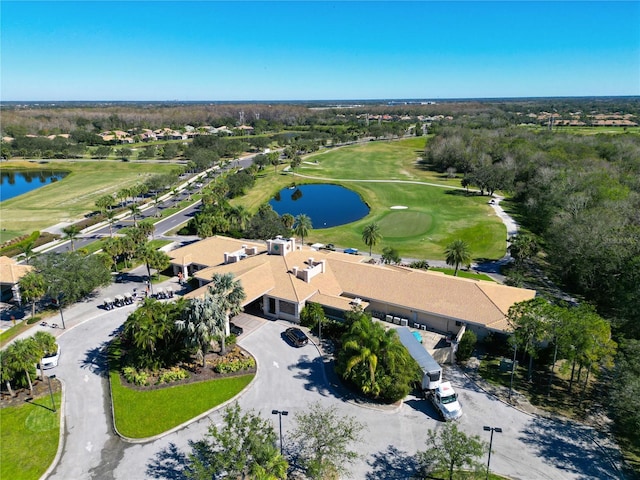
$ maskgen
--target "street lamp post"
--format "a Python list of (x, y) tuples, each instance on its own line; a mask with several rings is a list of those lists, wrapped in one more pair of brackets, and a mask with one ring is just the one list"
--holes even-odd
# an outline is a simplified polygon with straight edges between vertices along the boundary
[(61, 320), (63, 329), (66, 329), (63, 313), (62, 304), (62, 299), (64, 296), (61, 292), (56, 298), (52, 299), (52, 303), (53, 303), (58, 306), (61, 317)]
[(272, 414), (276, 415), (276, 413), (279, 417), (279, 425), (280, 443), (280, 447), (281, 455), (283, 455), (283, 445), (282, 424), (282, 416), (286, 416), (288, 415), (288, 411), (278, 410), (272, 410)]
[(53, 409), (54, 412), (57, 412), (52, 391), (51, 383), (51, 379), (53, 378), (55, 379), (56, 378), (55, 375), (49, 375), (51, 376), (47, 376), (48, 382), (48, 386), (51, 400)]
[(502, 433), (502, 428), (500, 427), (495, 427), (483, 426), (483, 430), (485, 431), (489, 431), (491, 432), (489, 449), (487, 466), (486, 475), (486, 479), (488, 480), (489, 477), (489, 473), (491, 454), (493, 435), (494, 431), (498, 433)]

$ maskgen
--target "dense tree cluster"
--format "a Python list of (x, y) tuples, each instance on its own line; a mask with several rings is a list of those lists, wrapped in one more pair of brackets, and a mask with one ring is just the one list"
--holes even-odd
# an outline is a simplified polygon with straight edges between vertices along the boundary
[(363, 394), (374, 398), (378, 398), (384, 401), (393, 402), (403, 398), (409, 393), (412, 383), (419, 378), (417, 365), (399, 339), (395, 330), (391, 329), (387, 330), (378, 322), (373, 322), (370, 315), (356, 309), (347, 316), (347, 331), (340, 340), (341, 347), (336, 360), (336, 370), (343, 378), (351, 383)]
[(46, 253), (35, 258), (32, 262), (36, 272), (42, 275), (47, 294), (54, 299), (58, 299), (62, 305), (72, 304), (84, 298), (97, 288), (111, 283), (111, 275), (108, 269), (98, 257), (93, 255), (86, 255), (76, 252), (66, 253)]

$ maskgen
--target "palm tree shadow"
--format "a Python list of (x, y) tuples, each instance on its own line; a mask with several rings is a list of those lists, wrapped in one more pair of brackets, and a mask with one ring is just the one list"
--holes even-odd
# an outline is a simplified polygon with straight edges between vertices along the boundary
[[(95, 347), (86, 351), (84, 358), (80, 360), (81, 368), (86, 369), (99, 376), (105, 378), (108, 376), (109, 369), (108, 364), (108, 347), (110, 342), (106, 341)], [(116, 328), (109, 336), (113, 338), (119, 334), (121, 330), (121, 327)]]
[(421, 472), (421, 467), (415, 455), (409, 455), (407, 452), (401, 451), (392, 445), (389, 445), (386, 450), (373, 454), (371, 459), (366, 462), (372, 467), (372, 470), (366, 474), (366, 480), (405, 480), (413, 478), (425, 478), (420, 476)]
[(149, 477), (157, 479), (184, 480), (188, 478), (185, 473), (187, 461), (187, 455), (179, 450), (176, 445), (172, 442), (164, 449), (157, 452), (154, 458), (147, 464), (146, 473)]

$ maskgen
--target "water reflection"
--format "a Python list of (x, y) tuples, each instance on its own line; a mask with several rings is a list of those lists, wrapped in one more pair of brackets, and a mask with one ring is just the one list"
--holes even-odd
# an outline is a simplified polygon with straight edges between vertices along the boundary
[(48, 184), (61, 180), (69, 174), (65, 171), (45, 170), (7, 170), (3, 169), (0, 173), (0, 202), (29, 192)]

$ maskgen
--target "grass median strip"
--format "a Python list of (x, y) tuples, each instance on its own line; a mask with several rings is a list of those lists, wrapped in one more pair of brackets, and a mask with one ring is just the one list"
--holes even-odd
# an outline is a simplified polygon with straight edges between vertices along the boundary
[(122, 385), (119, 374), (111, 371), (111, 390), (116, 428), (121, 435), (131, 438), (147, 438), (169, 430), (233, 398), (247, 386), (253, 378), (252, 374), (180, 385), (153, 390), (134, 390)]

